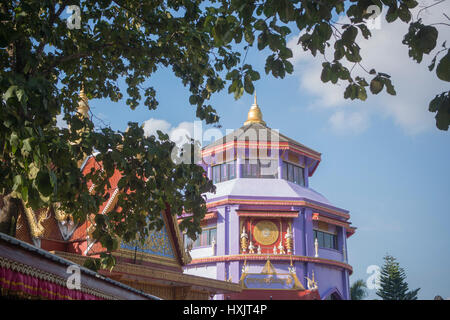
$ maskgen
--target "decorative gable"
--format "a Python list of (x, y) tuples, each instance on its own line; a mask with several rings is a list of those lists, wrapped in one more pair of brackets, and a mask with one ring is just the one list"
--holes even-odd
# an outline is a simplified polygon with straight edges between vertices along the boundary
[(171, 243), (169, 236), (165, 225), (160, 231), (153, 230), (145, 240), (144, 245), (141, 245), (140, 241), (136, 240), (126, 243), (122, 241), (121, 249), (131, 250), (147, 254), (154, 255), (167, 258), (175, 259), (174, 250)]

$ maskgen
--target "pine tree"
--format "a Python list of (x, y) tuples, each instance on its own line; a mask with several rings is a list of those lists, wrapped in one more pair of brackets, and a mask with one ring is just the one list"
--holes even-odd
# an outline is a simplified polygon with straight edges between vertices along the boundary
[(380, 287), (377, 291), (376, 294), (384, 300), (417, 300), (417, 295), (420, 288), (410, 291), (409, 291), (407, 282), (405, 281), (406, 277), (405, 270), (401, 268), (399, 264), (393, 256), (387, 255), (384, 258), (384, 264), (381, 270), (380, 279)]

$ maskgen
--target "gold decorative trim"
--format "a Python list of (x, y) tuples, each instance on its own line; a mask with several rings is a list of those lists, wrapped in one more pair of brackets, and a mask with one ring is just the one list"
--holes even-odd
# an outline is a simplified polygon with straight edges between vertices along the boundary
[(48, 208), (46, 214), (44, 215), (41, 214), (39, 218), (37, 220), (34, 210), (28, 207), (26, 203), (22, 200), (25, 215), (26, 215), (29, 224), (30, 230), (31, 235), (35, 238), (39, 238), (44, 234), (45, 230), (46, 229), (42, 226), (42, 222), (48, 219), (50, 215), (50, 208)]
[[(179, 248), (180, 249), (176, 251), (182, 256), (180, 258), (183, 264), (185, 265), (190, 263), (192, 259), (190, 255), (184, 249), (184, 237), (181, 236), (181, 234), (177, 220), (176, 216), (169, 213), (169, 214), (171, 218), (171, 222), (175, 231), (175, 235), (174, 235), (168, 230), (167, 230), (170, 234), (169, 238), (172, 244), (173, 249), (176, 250), (171, 236), (174, 236), (178, 239), (177, 240)], [(166, 218), (164, 217), (165, 221), (168, 222)], [(165, 216), (165, 214), (162, 215)]]
[(70, 216), (67, 214), (62, 210), (60, 210), (60, 203), (55, 203), (53, 206), (53, 211), (55, 215), (56, 220), (60, 221), (61, 222), (66, 221), (66, 219)]
[(288, 261), (293, 260), (291, 261), (308, 262), (324, 264), (346, 269), (350, 271), (350, 275), (353, 271), (352, 266), (344, 262), (339, 261), (330, 259), (326, 259), (317, 257), (282, 254), (235, 254), (237, 255), (220, 256), (216, 256), (204, 258), (199, 258), (193, 259), (190, 265), (214, 263), (218, 262), (241, 261), (246, 260), (253, 261), (257, 261), (266, 260), (268, 256), (269, 258), (278, 261)]
[(123, 258), (132, 259), (136, 256), (136, 260), (138, 260), (167, 266), (176, 267), (180, 268), (180, 266), (176, 259), (172, 258), (168, 258), (163, 256), (155, 255), (149, 253), (141, 252), (122, 248), (112, 253), (115, 256)]
[[(18, 262), (2, 257), (0, 257), (0, 266), (7, 269), (25, 274), (42, 280), (51, 282), (61, 286), (67, 286), (67, 279), (58, 276)], [(85, 285), (81, 284), (81, 289), (80, 291), (85, 293), (99, 297), (103, 299), (114, 300), (119, 300), (120, 298), (112, 295), (106, 294), (100, 291), (86, 287)]]

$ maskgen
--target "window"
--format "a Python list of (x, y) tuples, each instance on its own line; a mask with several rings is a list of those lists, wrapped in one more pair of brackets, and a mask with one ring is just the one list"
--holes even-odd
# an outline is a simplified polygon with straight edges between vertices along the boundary
[(317, 230), (314, 230), (314, 239), (318, 238), (318, 243), (320, 248), (326, 248), (338, 250), (337, 241), (337, 236), (334, 234), (329, 233)]
[(217, 183), (233, 179), (237, 178), (236, 177), (236, 160), (233, 161), (216, 165), (212, 167), (212, 179), (213, 183)]
[(305, 186), (304, 173), (304, 168), (292, 164), (287, 162), (283, 162), (283, 179), (287, 180), (302, 186)]
[(193, 243), (192, 249), (193, 248), (211, 246), (212, 244), (213, 238), (216, 242), (217, 241), (216, 236), (216, 227), (211, 227), (213, 228), (206, 228), (202, 230), (201, 234), (198, 235), (196, 240), (194, 241), (185, 234), (184, 237), (184, 243), (186, 247), (191, 243)]
[(242, 173), (244, 178), (278, 178), (278, 164), (276, 160), (253, 160), (245, 159), (242, 168)]
[(221, 165), (217, 165), (212, 167), (213, 183), (217, 183), (221, 181), (221, 177), (220, 172)]

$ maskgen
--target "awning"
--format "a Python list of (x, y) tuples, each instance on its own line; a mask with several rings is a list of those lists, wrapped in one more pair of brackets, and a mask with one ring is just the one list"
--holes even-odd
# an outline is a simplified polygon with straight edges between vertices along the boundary
[(214, 212), (210, 212), (206, 213), (203, 219), (204, 220), (209, 220), (216, 219), (217, 217), (217, 211), (212, 211)]
[[(63, 280), (48, 273), (37, 270), (32, 270), (28, 266), (0, 257), (0, 288), (3, 295), (16, 295), (23, 298), (36, 298), (52, 300), (99, 300), (107, 298), (77, 290), (69, 289)], [(47, 280), (42, 279), (47, 278)]]
[(326, 217), (318, 213), (313, 213), (312, 218), (314, 220), (328, 223), (334, 225), (342, 227), (346, 229), (347, 233), (348, 236), (353, 234), (357, 228), (350, 226), (350, 223), (334, 219)]
[[(101, 275), (88, 269), (29, 244), (4, 234), (0, 232), (0, 286), (1, 296), (15, 296), (26, 299), (71, 300), (141, 300), (158, 299), (158, 298)], [(76, 276), (73, 271), (78, 272), (79, 283), (69, 287), (68, 282), (72, 283), (71, 274)]]

